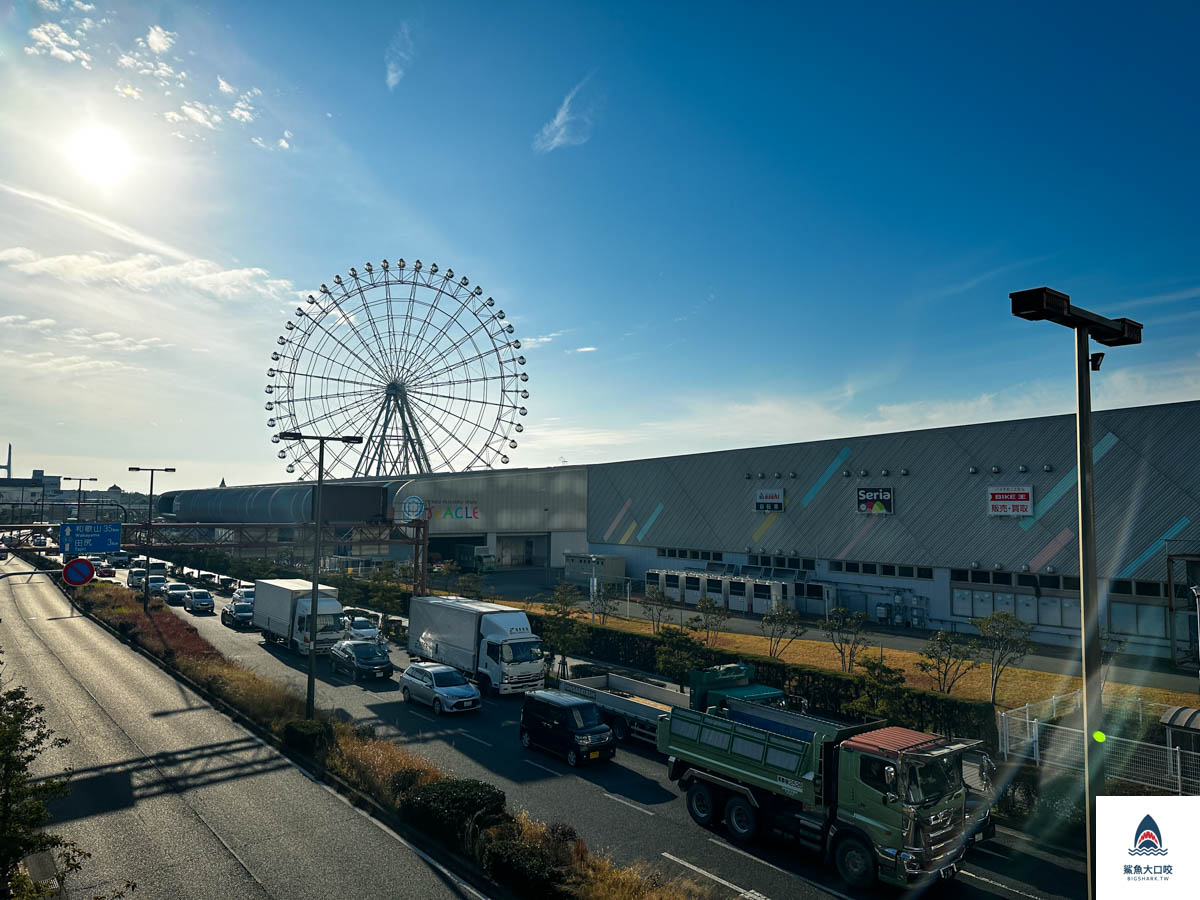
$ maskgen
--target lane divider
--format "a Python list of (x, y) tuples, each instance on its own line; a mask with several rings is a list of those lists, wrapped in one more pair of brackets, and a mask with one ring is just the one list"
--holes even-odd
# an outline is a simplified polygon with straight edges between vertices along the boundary
[(642, 807), (639, 805), (618, 796), (608, 793), (602, 793), (602, 796), (636, 810), (648, 816), (654, 816), (655, 813)]

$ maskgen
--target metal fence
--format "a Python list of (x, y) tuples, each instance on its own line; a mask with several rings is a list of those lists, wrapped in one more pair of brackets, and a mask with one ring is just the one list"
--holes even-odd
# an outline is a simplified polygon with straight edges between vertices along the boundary
[[(1079, 691), (1030, 704), (1021, 708), (998, 713), (999, 749), (1003, 757), (1028, 760), (1036, 765), (1083, 771), (1084, 735), (1081, 729), (1060, 725), (1047, 721), (1074, 713), (1079, 707)], [(1106, 776), (1172, 793), (1192, 795), (1200, 794), (1200, 754), (1145, 741), (1127, 739), (1109, 735), (1103, 743)], [(1136, 698), (1105, 698), (1105, 712), (1131, 722), (1156, 722), (1168, 705), (1144, 702)]]

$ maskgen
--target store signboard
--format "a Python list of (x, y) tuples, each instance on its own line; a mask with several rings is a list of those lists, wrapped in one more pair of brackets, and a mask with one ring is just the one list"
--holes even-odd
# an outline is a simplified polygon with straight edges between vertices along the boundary
[(889, 515), (894, 513), (894, 490), (890, 487), (858, 487), (856, 493), (857, 512), (872, 515)]
[(762, 512), (780, 512), (784, 510), (785, 493), (785, 489), (760, 489), (756, 491), (755, 504), (755, 510)]
[(1033, 515), (1034, 506), (1032, 495), (1032, 486), (992, 486), (987, 489), (988, 493), (988, 516), (1024, 517)]

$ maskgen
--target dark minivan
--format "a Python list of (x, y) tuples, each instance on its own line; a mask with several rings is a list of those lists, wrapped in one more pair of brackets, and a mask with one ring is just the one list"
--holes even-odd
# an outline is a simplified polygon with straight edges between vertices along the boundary
[(528, 692), (521, 712), (520, 739), (523, 746), (528, 749), (536, 746), (565, 756), (568, 765), (574, 767), (585, 761), (614, 758), (616, 750), (610, 727), (603, 723), (598, 707), (591, 701), (555, 690), (537, 690)]

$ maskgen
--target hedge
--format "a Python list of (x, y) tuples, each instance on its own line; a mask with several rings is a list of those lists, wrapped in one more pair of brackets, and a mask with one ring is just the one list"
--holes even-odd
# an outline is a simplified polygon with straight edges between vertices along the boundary
[[(704, 646), (693, 641), (697, 660), (705, 666), (740, 661), (754, 665), (758, 683), (779, 688), (793, 701), (805, 700), (812, 712), (839, 713), (850, 703), (864, 695), (866, 680), (862, 675), (830, 671), (759, 656), (747, 655)], [(994, 709), (989, 702), (963, 699), (918, 689), (900, 688), (888, 724), (961, 737), (982, 739), (991, 749), (997, 747), (998, 737)], [(634, 633), (610, 627), (581, 622), (586, 635), (581, 654), (598, 661), (650, 672), (659, 672), (660, 651), (669, 644), (678, 644), (678, 637)], [(528, 613), (533, 628), (540, 633), (545, 615)]]
[(402, 796), (399, 809), (403, 818), (421, 827), (423, 831), (455, 849), (461, 848), (471, 830), (483, 830), (502, 820), (505, 815), (506, 796), (501, 789), (479, 780), (451, 778), (432, 783)]

